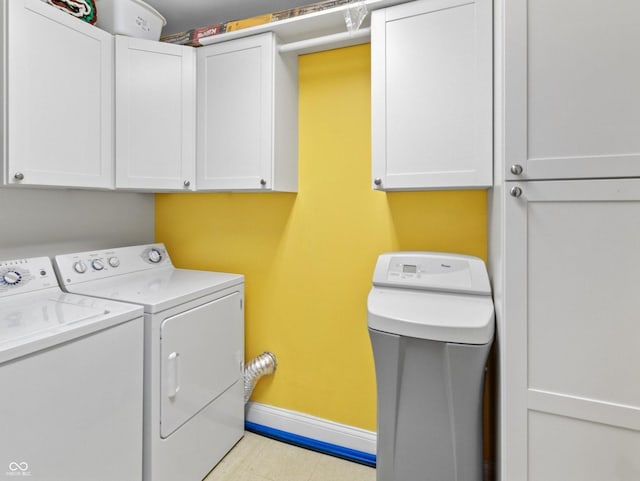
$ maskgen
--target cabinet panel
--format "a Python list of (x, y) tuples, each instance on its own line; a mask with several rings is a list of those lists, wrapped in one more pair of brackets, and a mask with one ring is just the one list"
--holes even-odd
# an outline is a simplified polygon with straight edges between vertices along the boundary
[(640, 311), (640, 298), (637, 294), (640, 284), (637, 275), (640, 270), (640, 255), (634, 254), (640, 244), (640, 202), (567, 200), (560, 202), (531, 202), (528, 207), (527, 238), (528, 265), (527, 274), (529, 388), (602, 401), (640, 407), (640, 383), (625, 382), (637, 376), (637, 368), (640, 364), (640, 327), (636, 313)]
[[(504, 4), (507, 16), (505, 57), (506, 153), (508, 179), (539, 179), (631, 177), (640, 175), (640, 60), (638, 19), (640, 15), (640, 3), (634, 0), (621, 0), (605, 5), (595, 0), (569, 0), (561, 2), (550, 0), (518, 0)], [(520, 175), (515, 175), (509, 170), (512, 165), (520, 165), (524, 169)]]
[(205, 104), (207, 116), (200, 118), (205, 122), (207, 153), (204, 178), (213, 181), (214, 177), (222, 184), (229, 182), (247, 188), (257, 188), (260, 184), (260, 179), (268, 177), (269, 171), (271, 100), (269, 81), (271, 74), (271, 53), (267, 45), (253, 43), (244, 47), (238, 45), (229, 50), (227, 44), (223, 44), (214, 52), (208, 51), (202, 66), (205, 70), (206, 82)]
[(443, 0), (414, 2), (374, 12), (372, 19), (372, 145), (374, 188), (385, 190), (413, 190), (464, 187), (477, 188), (490, 186), (492, 182), (492, 96), (491, 89), (492, 67), (491, 57), (492, 39), (491, 1), (471, 1)]
[(637, 454), (640, 450), (640, 431), (634, 431), (607, 425), (542, 413), (532, 412), (530, 416), (530, 457), (538, 461), (529, 470), (528, 477), (529, 481), (564, 481), (569, 480), (594, 481), (610, 480), (623, 481), (636, 481), (640, 472), (640, 458)]
[(116, 187), (121, 188), (164, 190), (193, 190), (195, 185), (195, 49), (188, 47), (118, 36), (116, 40)]
[(10, 184), (113, 188), (113, 39), (111, 35), (37, 0), (16, 0), (5, 4), (8, 14), (5, 19), (7, 50), (4, 66), (8, 80), (6, 85), (7, 133), (6, 182)]
[[(573, 443), (562, 463), (563, 477), (556, 474), (547, 479), (597, 479), (580, 476), (591, 465), (597, 473), (601, 462), (612, 467), (624, 453), (615, 447), (616, 439), (631, 438), (636, 444), (640, 436), (640, 388), (635, 381), (640, 360), (640, 328), (636, 313), (640, 311), (640, 280), (636, 274), (640, 268), (640, 181), (631, 179), (530, 182), (519, 184), (523, 195), (506, 199), (505, 300), (504, 327), (502, 335), (505, 402), (501, 413), (507, 442), (503, 442), (503, 456), (507, 465), (502, 479), (538, 480), (550, 473), (547, 463), (553, 452), (542, 445), (538, 426), (530, 422), (532, 414), (543, 420), (548, 429)], [(575, 453), (586, 453), (597, 446), (581, 433), (585, 429), (613, 439), (611, 445), (596, 457), (584, 456), (578, 464)], [(569, 422), (569, 417), (580, 422)]]
[(216, 44), (198, 49), (197, 72), (198, 91), (197, 190), (276, 190), (297, 191), (297, 58), (277, 54), (275, 36), (271, 33), (259, 35)]

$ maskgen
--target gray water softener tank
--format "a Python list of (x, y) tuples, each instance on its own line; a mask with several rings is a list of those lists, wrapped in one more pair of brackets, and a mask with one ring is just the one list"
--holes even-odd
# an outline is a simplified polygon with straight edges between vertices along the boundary
[(482, 259), (468, 256), (427, 252), (395, 252), (380, 255), (375, 268), (372, 288), (368, 297), (368, 326), (374, 356), (377, 384), (377, 481), (482, 481), (482, 401), (485, 366), (494, 334), (494, 309), (487, 272)]

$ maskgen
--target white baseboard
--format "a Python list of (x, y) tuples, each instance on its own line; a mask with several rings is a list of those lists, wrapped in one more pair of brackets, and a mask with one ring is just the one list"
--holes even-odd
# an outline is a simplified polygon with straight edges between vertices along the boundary
[(358, 428), (338, 423), (306, 414), (250, 401), (246, 406), (246, 420), (250, 422), (301, 436), (374, 455), (376, 451), (376, 433)]

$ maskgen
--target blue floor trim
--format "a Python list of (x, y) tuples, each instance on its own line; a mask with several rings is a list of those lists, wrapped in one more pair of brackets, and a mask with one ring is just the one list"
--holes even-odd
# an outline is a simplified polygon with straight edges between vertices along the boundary
[(375, 455), (325, 442), (283, 431), (248, 421), (245, 421), (245, 430), (291, 444), (351, 461), (372, 467), (376, 467), (376, 457)]

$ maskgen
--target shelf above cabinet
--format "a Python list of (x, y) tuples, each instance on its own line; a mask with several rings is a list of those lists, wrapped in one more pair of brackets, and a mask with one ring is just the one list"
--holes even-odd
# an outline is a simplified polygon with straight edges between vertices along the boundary
[[(349, 36), (346, 26), (344, 15), (349, 6), (345, 5), (335, 8), (286, 19), (200, 39), (203, 46), (267, 32), (274, 32), (283, 46), (291, 44), (293, 50), (300, 54), (308, 53), (366, 43), (370, 40), (367, 28), (370, 24), (370, 13), (365, 19), (359, 31)], [(365, 4), (369, 12), (379, 9), (407, 2), (407, 0), (366, 0)], [(314, 40), (312, 45), (305, 43), (310, 40)], [(343, 33), (348, 34), (343, 36), (336, 36)]]

